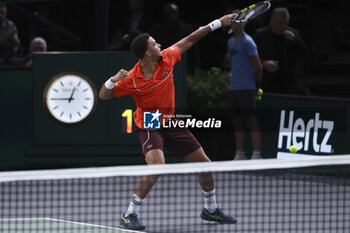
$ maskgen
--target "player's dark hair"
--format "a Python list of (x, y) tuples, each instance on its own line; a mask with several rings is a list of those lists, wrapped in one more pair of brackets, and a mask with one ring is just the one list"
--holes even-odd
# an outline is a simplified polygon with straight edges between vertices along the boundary
[(150, 36), (148, 33), (143, 33), (134, 38), (131, 44), (131, 52), (136, 55), (139, 59), (144, 57), (145, 54), (148, 49), (148, 40)]

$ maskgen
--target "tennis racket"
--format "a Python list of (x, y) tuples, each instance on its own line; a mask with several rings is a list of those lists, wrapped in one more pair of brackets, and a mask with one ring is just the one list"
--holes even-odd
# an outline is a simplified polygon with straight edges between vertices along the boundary
[(231, 22), (238, 23), (244, 23), (249, 21), (261, 15), (270, 9), (271, 5), (272, 4), (268, 1), (262, 1), (245, 8), (241, 10), (240, 11), (235, 17), (231, 19)]

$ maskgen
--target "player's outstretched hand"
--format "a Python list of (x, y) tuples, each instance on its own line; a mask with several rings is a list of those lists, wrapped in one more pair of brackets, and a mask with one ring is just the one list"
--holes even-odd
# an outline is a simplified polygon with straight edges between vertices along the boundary
[(117, 74), (110, 78), (112, 79), (109, 79), (113, 82), (117, 82), (118, 81), (123, 80), (129, 75), (128, 71), (127, 71), (123, 69), (121, 69)]
[(231, 20), (232, 19), (238, 14), (234, 13), (232, 14), (228, 14), (223, 16), (219, 19), (222, 25), (222, 27), (228, 26), (232, 23)]

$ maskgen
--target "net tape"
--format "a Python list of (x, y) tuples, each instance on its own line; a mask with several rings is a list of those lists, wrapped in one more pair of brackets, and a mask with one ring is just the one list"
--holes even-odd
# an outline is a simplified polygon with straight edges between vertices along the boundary
[(278, 169), (332, 165), (337, 165), (350, 164), (350, 155), (337, 155), (333, 156), (309, 156), (292, 160), (267, 159), (261, 160), (233, 161), (222, 161), (207, 163), (186, 163), (174, 164), (154, 165), (150, 166), (146, 165), (120, 166), (88, 168), (60, 169), (24, 171), (0, 172), (0, 182), (22, 181), (29, 180), (46, 180), (69, 179), (92, 178), (97, 178), (121, 176), (161, 175), (174, 174), (191, 174), (203, 172), (221, 172), (236, 171), (257, 170)]

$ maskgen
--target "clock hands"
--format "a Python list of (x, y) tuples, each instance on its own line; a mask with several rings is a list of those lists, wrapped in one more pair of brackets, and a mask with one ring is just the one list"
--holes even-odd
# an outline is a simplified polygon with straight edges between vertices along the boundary
[(73, 96), (76, 89), (75, 86), (72, 91), (71, 96), (68, 98), (50, 98), (50, 100), (68, 100), (68, 104), (69, 103), (73, 100), (74, 100)]
[(74, 100), (74, 98), (50, 98), (50, 100)]
[(73, 96), (76, 89), (75, 87), (74, 87), (71, 95), (69, 99), (68, 98), (68, 103), (69, 103), (73, 100)]

